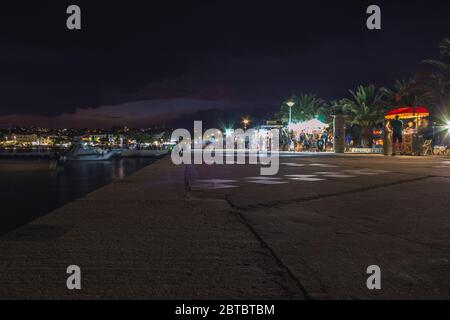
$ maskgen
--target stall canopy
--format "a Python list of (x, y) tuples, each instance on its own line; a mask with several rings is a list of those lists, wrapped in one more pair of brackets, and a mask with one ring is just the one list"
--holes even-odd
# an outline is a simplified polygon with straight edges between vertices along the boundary
[(385, 118), (388, 119), (394, 119), (396, 115), (398, 115), (400, 119), (416, 118), (416, 117), (420, 118), (429, 116), (429, 112), (428, 109), (422, 106), (417, 106), (419, 107), (402, 107), (391, 110), (386, 113)]
[(313, 119), (305, 122), (296, 123), (292, 123), (289, 125), (289, 129), (295, 132), (299, 132), (303, 131), (307, 133), (312, 133), (315, 131), (320, 131), (324, 129), (329, 127), (329, 125), (324, 123), (317, 119)]

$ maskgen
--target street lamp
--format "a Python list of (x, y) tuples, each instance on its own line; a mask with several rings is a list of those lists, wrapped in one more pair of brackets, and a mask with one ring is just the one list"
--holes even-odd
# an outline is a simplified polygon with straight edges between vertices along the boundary
[(290, 101), (286, 103), (289, 107), (289, 119), (288, 123), (289, 125), (291, 124), (292, 114), (292, 107), (296, 104), (292, 101)]
[(246, 130), (249, 123), (250, 123), (249, 119), (245, 118), (244, 118), (242, 122), (243, 122), (244, 126), (245, 131)]

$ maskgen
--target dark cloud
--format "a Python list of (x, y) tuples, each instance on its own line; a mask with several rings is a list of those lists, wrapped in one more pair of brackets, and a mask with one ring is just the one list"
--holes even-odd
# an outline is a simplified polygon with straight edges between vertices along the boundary
[[(275, 107), (283, 97), (295, 91), (313, 92), (330, 99), (345, 95), (347, 89), (361, 83), (391, 84), (396, 78), (407, 77), (420, 68), (421, 59), (436, 55), (439, 40), (449, 35), (450, 25), (448, 17), (450, 6), (448, 1), (379, 1), (383, 17), (383, 31), (369, 32), (365, 27), (365, 9), (371, 2), (363, 0), (353, 1), (170, 1), (62, 1), (15, 2), (2, 5), (0, 21), (0, 114), (51, 116), (66, 114), (79, 114), (79, 110), (117, 104), (122, 106), (131, 101), (190, 99), (194, 101), (221, 101), (232, 104), (235, 109), (252, 104), (261, 108)], [(69, 32), (65, 27), (65, 8), (74, 2), (82, 7), (83, 30)], [(202, 109), (202, 105), (185, 105), (186, 112)], [(122, 116), (126, 119), (128, 110), (123, 106)]]

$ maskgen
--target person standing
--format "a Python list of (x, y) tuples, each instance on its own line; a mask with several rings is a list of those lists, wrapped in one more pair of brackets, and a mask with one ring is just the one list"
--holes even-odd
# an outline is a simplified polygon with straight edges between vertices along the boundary
[(390, 121), (386, 121), (384, 128), (383, 143), (384, 151), (384, 155), (386, 155), (387, 156), (392, 154), (394, 149), (393, 150), (392, 135), (392, 129), (390, 125)]
[(390, 121), (390, 125), (392, 129), (392, 136), (393, 148), (392, 155), (395, 156), (397, 148), (401, 149), (402, 146), (403, 122), (400, 120), (398, 115), (396, 115), (394, 120)]
[(323, 130), (321, 137), (322, 141), (323, 139), (324, 145), (325, 146), (326, 146), (328, 142), (328, 132), (325, 130)]

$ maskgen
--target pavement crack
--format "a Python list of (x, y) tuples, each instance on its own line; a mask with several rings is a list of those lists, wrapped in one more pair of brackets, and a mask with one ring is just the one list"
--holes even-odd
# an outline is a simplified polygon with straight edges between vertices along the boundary
[[(232, 212), (238, 216), (243, 224), (248, 228), (258, 241), (263, 249), (265, 249), (269, 252), (271, 257), (275, 260), (276, 264), (286, 272), (289, 277), (296, 285), (301, 292), (301, 293), (306, 300), (311, 300), (313, 299), (308, 293), (305, 288), (301, 283), (299, 279), (293, 273), (288, 266), (286, 266), (280, 258), (275, 252), (261, 236), (253, 227), (249, 222), (244, 216), (241, 211), (235, 209), (235, 206), (231, 203), (227, 197), (226, 198), (227, 203), (234, 209)], [(297, 293), (291, 292), (286, 286), (282, 286), (290, 293), (292, 297)]]
[(427, 247), (435, 248), (438, 247), (445, 249), (446, 249), (450, 248), (450, 246), (446, 245), (442, 245), (430, 243), (427, 243), (419, 241), (398, 235), (388, 232), (384, 232), (385, 235), (393, 237), (401, 240), (419, 245)]
[(226, 201), (234, 208), (238, 210), (249, 210), (265, 208), (269, 208), (296, 203), (308, 202), (311, 201), (324, 199), (337, 196), (342, 196), (374, 190), (382, 188), (404, 184), (417, 181), (425, 180), (434, 177), (430, 175), (404, 180), (386, 183), (382, 184), (369, 186), (357, 189), (352, 190), (348, 190), (326, 194), (308, 197), (296, 198), (285, 200), (271, 201), (263, 203), (245, 206), (238, 206), (233, 204), (231, 200), (227, 196)]

